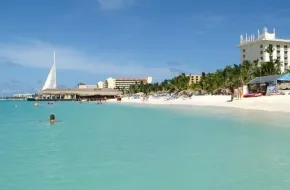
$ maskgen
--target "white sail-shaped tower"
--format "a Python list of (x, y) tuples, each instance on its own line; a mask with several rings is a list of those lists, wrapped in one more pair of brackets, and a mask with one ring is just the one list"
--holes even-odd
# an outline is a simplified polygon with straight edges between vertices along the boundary
[(46, 81), (43, 87), (42, 86), (42, 90), (49, 89), (56, 89), (57, 85), (56, 87), (56, 70), (55, 55), (55, 51), (54, 53), (54, 62), (47, 77)]

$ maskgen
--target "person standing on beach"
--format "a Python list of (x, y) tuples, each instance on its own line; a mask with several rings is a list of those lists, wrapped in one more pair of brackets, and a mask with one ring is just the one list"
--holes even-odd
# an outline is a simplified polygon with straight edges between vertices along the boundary
[(234, 98), (234, 93), (231, 93), (231, 102), (233, 102)]
[(238, 99), (242, 99), (243, 94), (242, 89), (240, 86), (238, 89)]
[(230, 101), (233, 102), (234, 98), (234, 95), (235, 91), (234, 87), (230, 87), (231, 99)]

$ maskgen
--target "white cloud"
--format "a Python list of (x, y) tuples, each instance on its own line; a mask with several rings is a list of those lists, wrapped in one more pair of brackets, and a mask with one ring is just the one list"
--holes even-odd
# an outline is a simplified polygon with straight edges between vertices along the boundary
[(172, 73), (166, 65), (162, 67), (151, 67), (138, 63), (135, 61), (128, 58), (121, 60), (118, 54), (111, 54), (111, 59), (102, 60), (104, 54), (98, 53), (91, 55), (73, 48), (65, 46), (57, 45), (37, 40), (27, 40), (16, 43), (4, 44), (0, 44), (0, 57), (1, 59), (0, 64), (6, 64), (9, 62), (35, 68), (50, 68), (53, 62), (53, 52), (56, 51), (56, 63), (57, 69), (74, 70), (89, 72), (96, 74), (100, 74), (108, 76), (117, 77), (123, 76), (126, 77), (139, 77), (152, 76), (160, 79), (172, 76)]
[(101, 8), (101, 9), (106, 10), (116, 10), (125, 8), (133, 6), (135, 4), (135, 0), (97, 0)]

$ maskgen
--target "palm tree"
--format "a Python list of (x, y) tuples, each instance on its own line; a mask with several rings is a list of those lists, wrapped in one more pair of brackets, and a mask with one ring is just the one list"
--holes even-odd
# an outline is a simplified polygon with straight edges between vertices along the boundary
[(261, 64), (261, 72), (262, 76), (274, 75), (278, 75), (281, 74), (281, 65), (282, 65), (280, 61), (276, 59), (273, 63), (273, 61), (266, 62)]
[(178, 92), (183, 90), (187, 90), (189, 87), (189, 83), (190, 77), (186, 76), (185, 73), (181, 73), (183, 74), (177, 76), (172, 79), (171, 79), (170, 83), (171, 85), (171, 89), (175, 89), (174, 91)]
[(235, 82), (234, 78), (235, 80), (234, 70), (232, 66), (230, 65), (228, 65), (228, 67), (227, 65), (223, 71), (224, 83), (224, 84), (226, 88), (233, 88), (235, 86)]
[(132, 94), (136, 93), (138, 91), (137, 88), (138, 90), (137, 84), (133, 85), (130, 85), (129, 88), (129, 93)]
[(270, 61), (272, 62), (273, 60), (273, 53), (275, 50), (275, 49), (271, 44), (265, 49), (265, 53), (266, 51), (268, 53), (270, 57)]
[(243, 68), (241, 64), (237, 65), (238, 64), (234, 64), (233, 67), (233, 74), (235, 75), (236, 85), (238, 87), (243, 86), (244, 84)]
[(166, 91), (170, 89), (170, 81), (167, 79), (166, 79), (159, 85), (161, 86), (161, 90)]
[[(258, 60), (252, 61), (244, 61), (240, 64), (228, 65), (221, 69), (217, 69), (216, 72), (211, 73), (207, 73), (203, 72), (201, 78), (200, 82), (196, 84), (191, 84), (189, 87), (189, 82), (190, 78), (183, 73), (182, 74), (171, 79), (165, 79), (162, 83), (146, 84), (141, 83), (130, 86), (129, 91), (131, 93), (143, 92), (147, 94), (151, 92), (164, 91), (177, 92), (189, 89), (207, 91), (208, 93), (212, 93), (219, 89), (230, 89), (232, 90), (245, 84), (251, 80), (256, 77), (262, 76), (269, 75), (281, 74), (281, 64), (279, 60), (272, 61), (266, 62), (260, 62)], [(274, 48), (270, 46), (266, 50), (271, 54)], [(285, 71), (290, 73), (290, 69)]]
[(288, 68), (283, 72), (286, 74), (290, 73), (290, 68)]
[(123, 86), (121, 90), (123, 95), (124, 94), (126, 93), (126, 88), (124, 87)]

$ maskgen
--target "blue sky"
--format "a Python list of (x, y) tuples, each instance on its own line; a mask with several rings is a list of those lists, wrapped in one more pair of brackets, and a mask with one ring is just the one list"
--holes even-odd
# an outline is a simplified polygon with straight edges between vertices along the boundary
[(181, 72), (192, 73), (211, 72), (228, 64), (239, 63), (239, 52), (236, 46), (239, 42), (240, 33), (257, 33), (257, 29), (266, 26), (271, 30), (276, 27), (276, 32), (279, 37), (290, 38), (289, 2), (282, 0), (278, 3), (274, 1), (227, 1), (223, 0), (217, 1), (182, 0), (178, 1), (144, 0), (51, 0), (47, 1), (31, 0), (2, 0), (0, 8), (1, 25), (0, 30), (0, 93), (30, 92), (40, 87), (44, 82), (53, 60), (53, 51), (56, 51), (57, 69), (57, 84), (62, 87), (74, 87), (80, 81), (89, 84), (94, 84), (109, 77), (141, 77), (152, 76), (156, 82), (173, 76)]

